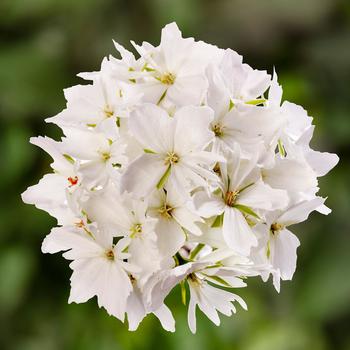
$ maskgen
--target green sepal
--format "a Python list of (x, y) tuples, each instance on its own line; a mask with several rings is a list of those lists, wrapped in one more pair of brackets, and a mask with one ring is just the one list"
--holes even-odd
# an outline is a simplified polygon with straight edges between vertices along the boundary
[(266, 99), (255, 99), (253, 100), (252, 100), (245, 102), (246, 104), (253, 105), (257, 105), (262, 104), (266, 102)]
[(63, 154), (63, 157), (68, 161), (73, 164), (75, 163), (74, 159), (69, 155), (67, 154)]
[(215, 228), (216, 227), (221, 227), (223, 224), (223, 218), (224, 214), (223, 213), (219, 215), (218, 215), (211, 226), (211, 227)]
[(197, 255), (203, 248), (205, 245), (206, 244), (199, 243), (195, 248), (190, 254), (190, 260), (193, 260)]
[(251, 183), (245, 186), (241, 189), (240, 188), (239, 193), (243, 192), (245, 190), (255, 184), (253, 183)]
[(218, 276), (205, 275), (207, 278), (212, 280), (220, 284), (225, 286), (226, 287), (232, 288), (232, 286), (226, 281), (220, 277)]
[(267, 244), (266, 255), (269, 260), (271, 254), (270, 241), (268, 241)]
[(157, 103), (157, 105), (159, 105), (165, 97), (167, 93), (167, 90), (165, 90), (163, 94), (161, 96)]
[(164, 187), (164, 185), (167, 181), (170, 175), (171, 171), (171, 165), (169, 165), (167, 169), (160, 179), (156, 186), (158, 190), (159, 189), (160, 189)]
[(231, 111), (235, 104), (234, 103), (230, 98), (229, 107), (229, 111)]
[(239, 210), (244, 213), (254, 217), (258, 219), (260, 219), (260, 217), (250, 208), (244, 205), (239, 204), (235, 204), (233, 207)]
[(181, 298), (183, 305), (187, 306), (186, 305), (186, 293), (185, 280), (184, 280), (180, 282), (181, 294)]
[(144, 149), (143, 151), (146, 153), (152, 154), (156, 154), (157, 153), (150, 149)]
[(279, 138), (277, 145), (278, 143), (278, 150), (281, 156), (284, 157), (286, 156), (286, 153), (283, 145), (281, 140)]

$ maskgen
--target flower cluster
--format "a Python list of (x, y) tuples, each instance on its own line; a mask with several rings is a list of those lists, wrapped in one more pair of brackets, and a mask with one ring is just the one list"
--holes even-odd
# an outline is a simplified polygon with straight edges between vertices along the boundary
[(58, 224), (42, 242), (43, 253), (62, 252), (72, 268), (70, 302), (83, 303), (96, 295), (98, 305), (121, 321), (127, 317), (130, 330), (135, 330), (147, 314), (154, 313), (166, 330), (175, 331), (175, 321), (164, 301), (171, 290), (178, 284), (183, 303), (188, 304), (188, 323), (191, 331), (196, 332), (196, 306), (217, 326), (220, 322), (218, 312), (228, 316), (236, 312), (235, 303), (246, 309), (246, 303), (230, 289), (245, 287), (248, 277), (259, 276), (266, 282), (271, 274), (276, 291), (280, 290), (280, 280), (291, 280), (296, 267), (296, 251), (300, 242), (288, 227), (306, 220), (313, 210), (327, 215), (330, 211), (324, 204), (324, 199), (318, 196), (318, 177), (325, 175), (338, 161), (337, 155), (315, 151), (309, 145), (314, 129), (312, 119), (302, 107), (282, 100), (282, 89), (277, 80), (277, 75), (254, 69), (242, 62), (242, 57), (230, 49), (225, 50), (192, 38), (183, 38), (175, 22), (163, 27), (160, 44), (156, 47), (146, 42), (140, 46), (132, 42), (139, 58), (115, 42), (120, 58), (108, 57), (103, 60), (100, 71), (80, 74), (90, 84), (74, 86), (65, 90), (67, 106), (60, 114), (46, 120), (59, 126), (65, 134), (59, 142), (44, 136), (32, 138), (31, 142), (46, 151), (53, 159), (52, 172), (44, 176), (37, 185), (28, 188), (22, 195), (24, 201), (44, 210), (57, 219)]

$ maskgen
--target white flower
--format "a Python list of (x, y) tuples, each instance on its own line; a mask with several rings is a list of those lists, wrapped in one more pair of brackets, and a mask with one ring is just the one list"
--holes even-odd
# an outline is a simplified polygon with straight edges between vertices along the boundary
[(310, 201), (303, 201), (292, 206), (284, 211), (278, 211), (270, 213), (267, 217), (266, 223), (259, 225), (256, 229), (263, 235), (262, 244), (263, 242), (262, 250), (268, 260), (272, 266), (273, 282), (276, 289), (278, 292), (280, 289), (280, 279), (285, 280), (291, 280), (295, 271), (297, 256), (296, 251), (300, 243), (299, 239), (287, 228), (288, 226), (302, 222), (306, 220), (311, 212), (315, 210), (324, 203), (324, 199), (317, 197)]
[(220, 63), (217, 67), (216, 79), (221, 86), (222, 90), (226, 90), (226, 94), (233, 103), (233, 104), (245, 102), (256, 103), (256, 99), (260, 98), (269, 87), (271, 78), (269, 74), (265, 71), (254, 70), (248, 65), (242, 63), (242, 56), (238, 55), (234, 50), (227, 49), (224, 54)]
[(133, 288), (127, 272), (137, 272), (138, 268), (123, 260), (128, 258), (129, 254), (123, 252), (124, 248), (130, 243), (127, 239), (120, 240), (116, 245), (113, 245), (113, 237), (98, 230), (91, 226), (86, 226), (82, 224), (82, 227), (64, 227), (55, 229), (45, 238), (42, 248), (43, 252), (48, 253), (55, 253), (61, 251), (67, 251), (62, 255), (69, 260), (73, 260), (70, 265), (73, 271), (71, 278), (71, 290), (69, 301), (79, 303), (85, 302), (96, 295), (99, 307), (104, 307), (109, 314), (114, 316), (123, 321), (126, 308), (127, 300)]
[(237, 311), (232, 302), (237, 301), (246, 310), (247, 306), (243, 299), (237, 295), (212, 286), (205, 281), (201, 281), (194, 273), (187, 280), (189, 285), (190, 293), (190, 300), (188, 310), (188, 321), (189, 327), (192, 333), (196, 333), (196, 317), (195, 313), (197, 304), (200, 309), (214, 324), (219, 325), (220, 323), (220, 319), (218, 315), (218, 311), (227, 316), (229, 316)]
[(155, 105), (145, 104), (135, 111), (129, 120), (130, 131), (138, 142), (143, 146), (145, 153), (132, 162), (128, 167), (121, 180), (122, 191), (126, 190), (139, 198), (147, 196), (156, 188), (162, 188), (167, 181), (174, 186), (175, 190), (182, 193), (199, 186), (206, 186), (208, 180), (216, 182), (217, 176), (208, 169), (213, 166), (218, 156), (204, 150), (213, 137), (213, 133), (209, 131), (208, 127), (212, 117), (212, 111), (206, 107), (183, 107), (173, 117), (169, 117), (165, 111)]
[(153, 192), (149, 202), (149, 214), (158, 219), (155, 229), (157, 236), (157, 244), (160, 251), (163, 255), (173, 256), (183, 246), (186, 240), (186, 234), (185, 230), (195, 235), (201, 235), (202, 232), (196, 223), (203, 222), (200, 216), (197, 215), (190, 210), (188, 206), (188, 202), (191, 198), (185, 198), (177, 193), (177, 192), (173, 186), (167, 186), (166, 190), (162, 189)]
[(63, 150), (70, 158), (79, 160), (79, 171), (84, 177), (86, 186), (91, 189), (97, 186), (106, 184), (109, 178), (113, 178), (119, 175), (119, 169), (127, 163), (127, 158), (124, 154), (125, 148), (125, 144), (116, 136), (112, 139), (107, 137), (104, 133), (98, 132), (94, 132), (90, 130), (82, 130), (74, 128), (66, 128), (64, 129), (66, 137), (62, 140), (62, 146)]
[(141, 91), (145, 94), (145, 101), (157, 104), (161, 102), (165, 99), (178, 106), (193, 105), (199, 105), (204, 96), (207, 82), (203, 73), (206, 66), (213, 58), (218, 59), (222, 54), (218, 48), (210, 46), (201, 42), (199, 43), (195, 42), (193, 38), (182, 38), (181, 33), (174, 22), (165, 26), (162, 31), (161, 41), (159, 47), (153, 47), (150, 43), (145, 43), (141, 46), (132, 43), (144, 61), (144, 69), (145, 75), (139, 87)]
[(123, 322), (127, 315), (129, 330), (134, 331), (148, 314), (154, 313), (166, 331), (175, 332), (175, 321), (164, 301), (172, 290), (179, 284), (183, 303), (188, 306), (188, 322), (191, 332), (196, 333), (196, 306), (216, 325), (220, 324), (219, 313), (229, 316), (236, 311), (235, 302), (247, 309), (245, 302), (237, 295), (225, 289), (246, 287), (251, 276), (260, 276), (265, 283), (271, 274), (274, 286), (279, 292), (281, 280), (291, 280), (295, 271), (299, 239), (289, 230), (289, 226), (306, 220), (312, 211), (328, 215), (331, 211), (317, 195), (319, 188), (318, 178), (332, 169), (340, 159), (334, 154), (312, 150), (310, 145), (314, 129), (312, 119), (302, 107), (282, 99), (282, 90), (275, 71), (272, 78), (266, 71), (257, 70), (244, 63), (242, 57), (230, 49), (225, 50), (192, 38), (183, 38), (175, 22), (163, 27), (160, 44), (156, 46), (146, 42), (139, 46), (132, 42), (139, 57), (114, 41), (121, 58), (104, 58), (99, 71), (78, 74), (89, 84), (73, 86), (64, 91), (68, 107), (62, 112), (46, 121), (59, 125), (64, 135), (60, 141), (41, 136), (30, 140), (53, 157), (52, 171), (22, 194), (22, 200), (46, 211), (57, 220), (57, 225), (43, 241), (42, 251), (46, 253), (62, 252), (72, 268), (70, 302), (85, 302), (97, 295), (98, 305)]
[(230, 155), (231, 162), (227, 166), (223, 164), (220, 168), (222, 181), (217, 194), (207, 195), (204, 191), (196, 193), (194, 197), (194, 203), (197, 208), (199, 214), (205, 217), (210, 217), (223, 214), (223, 234), (226, 244), (237, 253), (245, 256), (249, 255), (251, 247), (257, 246), (257, 240), (246, 218), (259, 219), (259, 216), (253, 211), (257, 209), (268, 210), (272, 210), (285, 207), (289, 201), (285, 191), (273, 189), (262, 181), (259, 176), (259, 172), (256, 166), (256, 158), (249, 161), (240, 159), (239, 147), (236, 146), (234, 153)]
[(81, 174), (78, 173), (77, 165), (74, 164), (74, 160), (63, 152), (61, 144), (47, 137), (37, 137), (30, 140), (31, 143), (40, 147), (50, 154), (54, 161), (51, 166), (55, 173), (47, 174), (40, 180), (38, 184), (30, 187), (22, 194), (22, 198), (26, 203), (35, 204), (37, 208), (44, 210), (57, 219), (59, 225), (63, 225), (71, 222), (75, 215), (71, 211), (69, 197), (73, 196), (78, 197), (81, 191)]

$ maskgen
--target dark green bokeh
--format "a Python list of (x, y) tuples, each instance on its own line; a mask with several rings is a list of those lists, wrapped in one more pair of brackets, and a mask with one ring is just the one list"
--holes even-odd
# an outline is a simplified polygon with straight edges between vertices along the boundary
[[(350, 210), (348, 178), (350, 168), (348, 147), (350, 143), (350, 3), (346, 0), (203, 0), (155, 0), (151, 1), (73, 0), (0, 0), (0, 130), (1, 168), (0, 247), (0, 349), (32, 350), (41, 349), (186, 349), (303, 350), (350, 349), (350, 242), (348, 217)], [(19, 195), (28, 186), (36, 183), (43, 174), (49, 171), (49, 157), (28, 143), (29, 136), (45, 135), (57, 138), (61, 135), (56, 127), (44, 124), (44, 118), (54, 115), (64, 108), (63, 88), (80, 83), (75, 73), (98, 69), (103, 56), (114, 52), (112, 38), (130, 48), (128, 40), (158, 42), (161, 26), (175, 19), (185, 34), (225, 47), (230, 47), (244, 55), (246, 62), (257, 68), (272, 70), (275, 65), (284, 88), (284, 98), (303, 105), (315, 119), (316, 129), (313, 144), (317, 149), (337, 152), (341, 158), (340, 165), (321, 181), (321, 194), (330, 196), (327, 203), (334, 211), (329, 217), (312, 214), (308, 223), (293, 228), (303, 242), (299, 250), (298, 269), (293, 282), (284, 282), (279, 296), (271, 286), (257, 279), (250, 282), (249, 287), (239, 292), (249, 304), (249, 312), (240, 311), (232, 318), (222, 317), (222, 326), (216, 327), (198, 312), (198, 333), (193, 337), (187, 328), (186, 311), (177, 292), (173, 293), (168, 303), (174, 311), (177, 321), (177, 333), (168, 335), (151, 315), (147, 318), (136, 333), (127, 332), (127, 327), (97, 308), (95, 300), (82, 305), (67, 305), (70, 272), (67, 263), (59, 256), (41, 255), (40, 247), (43, 237), (55, 223), (47, 214), (22, 203)]]

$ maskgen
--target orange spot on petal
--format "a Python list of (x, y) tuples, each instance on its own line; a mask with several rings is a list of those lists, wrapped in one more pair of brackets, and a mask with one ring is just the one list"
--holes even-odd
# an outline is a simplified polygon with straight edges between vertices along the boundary
[(68, 181), (70, 182), (70, 187), (76, 185), (78, 182), (78, 177), (76, 176), (74, 177), (68, 177)]

